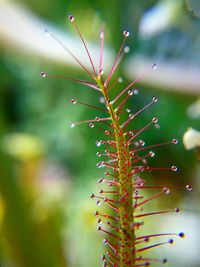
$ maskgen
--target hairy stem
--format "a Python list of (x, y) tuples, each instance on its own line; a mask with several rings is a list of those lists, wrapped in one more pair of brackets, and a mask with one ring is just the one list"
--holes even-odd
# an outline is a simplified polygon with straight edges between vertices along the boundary
[(116, 150), (118, 157), (118, 166), (119, 192), (119, 211), (120, 219), (119, 224), (120, 230), (121, 247), (119, 255), (120, 257), (120, 266), (123, 267), (130, 266), (135, 267), (135, 245), (134, 247), (135, 239), (134, 227), (133, 206), (133, 192), (132, 181), (131, 164), (131, 160), (129, 150), (129, 146), (127, 142), (126, 137), (121, 128), (118, 119), (118, 117), (108, 96), (106, 89), (102, 83), (100, 78), (98, 78), (97, 83), (102, 93), (106, 100), (108, 109), (113, 127), (116, 144)]

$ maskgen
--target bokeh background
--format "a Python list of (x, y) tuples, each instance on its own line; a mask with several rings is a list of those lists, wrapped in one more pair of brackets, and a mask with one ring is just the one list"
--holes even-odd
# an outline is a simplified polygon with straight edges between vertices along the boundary
[[(41, 79), (40, 72), (45, 71), (70, 77), (87, 78), (62, 47), (43, 32), (46, 28), (51, 31), (86, 64), (88, 64), (83, 47), (72, 26), (67, 19), (67, 14), (73, 14), (95, 58), (98, 56), (99, 29), (103, 27), (105, 31), (105, 72), (107, 71), (122, 40), (122, 30), (127, 29), (131, 32), (127, 43), (130, 47), (130, 51), (123, 61), (116, 76), (130, 81), (145, 72), (144, 76), (137, 84), (140, 93), (128, 103), (128, 107), (136, 111), (150, 101), (154, 95), (160, 99), (152, 108), (141, 114), (133, 126), (137, 128), (144, 126), (154, 116), (159, 117), (160, 128), (145, 132), (142, 137), (148, 145), (167, 141), (177, 137), (180, 142), (176, 147), (172, 145), (156, 150), (156, 156), (152, 161), (152, 166), (165, 167), (176, 165), (180, 168), (178, 173), (162, 172), (153, 172), (146, 177), (154, 184), (179, 185), (191, 184), (194, 190), (190, 193), (183, 190), (172, 191), (170, 195), (154, 202), (154, 209), (180, 207), (181, 214), (165, 215), (146, 221), (145, 232), (186, 232), (186, 238), (182, 240), (176, 239), (175, 245), (163, 247), (154, 252), (154, 256), (160, 258), (167, 257), (170, 261), (168, 266), (200, 267), (199, 249), (200, 209), (199, 205), (200, 197), (200, 170), (199, 166), (200, 124), (200, 0), (109, 0), (84, 0), (80, 1), (54, 0), (49, 1), (27, 0), (0, 0), (0, 267), (74, 267), (101, 266), (100, 258), (104, 249), (101, 243), (103, 236), (97, 232), (96, 220), (93, 215), (97, 205), (90, 199), (90, 193), (98, 191), (97, 179), (104, 173), (95, 167), (98, 161), (96, 156), (97, 148), (94, 142), (104, 137), (97, 129), (81, 126), (71, 130), (68, 123), (94, 117), (96, 112), (88, 108), (70, 104), (68, 100), (75, 98), (89, 103), (98, 104), (98, 94), (72, 82), (59, 79)], [(196, 131), (188, 135), (184, 145), (182, 141), (185, 133), (190, 126)], [(156, 62), (158, 66), (156, 71), (151, 71), (151, 65)], [(188, 150), (188, 146), (194, 149)]]

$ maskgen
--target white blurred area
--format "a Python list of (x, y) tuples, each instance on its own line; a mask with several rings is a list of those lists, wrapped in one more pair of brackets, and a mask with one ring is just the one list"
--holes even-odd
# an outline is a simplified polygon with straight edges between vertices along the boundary
[[(65, 50), (62, 46), (47, 33), (44, 32), (47, 30), (55, 35), (57, 39), (73, 53), (86, 66), (90, 66), (89, 61), (85, 52), (83, 45), (78, 37), (76, 39), (69, 34), (62, 32), (48, 22), (38, 18), (35, 16), (30, 11), (19, 5), (11, 1), (6, 1), (0, 0), (0, 34), (1, 46), (10, 47), (22, 52), (30, 53), (62, 64), (69, 65), (77, 65), (76, 61)], [(88, 46), (92, 56), (92, 58), (96, 65), (98, 65), (99, 46), (89, 43)], [(104, 51), (104, 58), (105, 66), (109, 66), (109, 62), (112, 62), (113, 57), (111, 52), (107, 47)], [(66, 30), (67, 28), (68, 19), (66, 15)]]
[[(0, 47), (16, 49), (17, 52), (30, 53), (35, 55), (61, 64), (70, 65), (77, 65), (74, 59), (52, 38), (44, 33), (46, 28), (51, 32), (70, 50), (74, 53), (76, 57), (88, 67), (90, 64), (82, 43), (80, 42), (80, 38), (75, 38), (67, 33), (62, 32), (50, 23), (38, 18), (25, 8), (16, 4), (15, 1), (0, 0)], [(137, 77), (142, 73), (145, 73), (142, 79), (142, 83), (148, 83), (158, 88), (163, 87), (163, 83), (165, 89), (195, 95), (200, 93), (200, 66), (186, 66), (178, 62), (158, 62), (158, 67), (156, 72), (152, 72), (150, 66), (157, 61), (155, 58), (143, 58), (137, 55), (128, 59), (124, 67), (124, 73), (126, 73), (128, 78), (133, 79)], [(140, 36), (151, 36), (156, 33), (163, 30), (169, 25), (176, 14), (176, 11), (179, 6), (176, 1), (166, 0), (152, 10), (142, 16), (140, 26)], [(112, 63), (114, 58), (112, 49), (106, 46), (103, 57), (104, 65), (104, 71), (107, 72)], [(99, 45), (89, 43), (88, 46), (95, 64), (98, 65), (99, 49)]]

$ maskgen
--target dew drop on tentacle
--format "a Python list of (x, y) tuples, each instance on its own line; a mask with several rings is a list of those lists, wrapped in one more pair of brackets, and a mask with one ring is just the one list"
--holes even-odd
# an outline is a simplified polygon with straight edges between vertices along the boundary
[(129, 90), (128, 93), (129, 96), (132, 96), (133, 94), (133, 90)]
[(102, 76), (104, 73), (103, 69), (100, 69), (99, 71), (99, 75)]
[(100, 154), (102, 153), (98, 152), (95, 154), (99, 157), (102, 155)]
[(174, 144), (178, 144), (179, 141), (177, 139), (173, 139), (172, 142)]
[(124, 29), (123, 34), (126, 38), (127, 37), (130, 35), (129, 31), (125, 30)]
[(153, 151), (149, 151), (148, 156), (153, 157), (155, 156), (155, 153)]
[(185, 236), (186, 235), (182, 232), (181, 231), (178, 235), (180, 236), (178, 237), (184, 238)]
[(137, 141), (139, 142), (139, 145), (143, 147), (145, 144), (146, 143), (142, 140)]
[(96, 122), (97, 121), (100, 121), (100, 118), (99, 117), (95, 117)]
[(69, 101), (73, 104), (76, 104), (77, 103), (76, 99), (72, 99)]
[(94, 123), (90, 123), (87, 125), (91, 128), (95, 128), (93, 127), (95, 126)]
[(129, 96), (132, 96), (133, 94), (136, 95), (140, 92), (139, 91), (138, 89), (131, 89), (133, 90), (128, 90), (128, 92), (127, 92)]
[(74, 22), (75, 19), (73, 15), (69, 15), (68, 18), (70, 22)]
[(158, 100), (158, 98), (157, 97), (153, 97), (153, 99), (152, 99), (155, 104)]
[(152, 66), (153, 71), (154, 70), (157, 69), (157, 64), (155, 62)]
[(192, 191), (193, 189), (191, 185), (186, 185), (185, 187), (188, 191)]
[(163, 189), (163, 193), (167, 195), (171, 192), (169, 188), (165, 187)]
[(96, 141), (96, 146), (99, 147), (101, 146), (102, 142), (100, 141)]
[(41, 74), (40, 74), (42, 78), (43, 78), (47, 77), (47, 73), (45, 72), (41, 72)]
[(178, 171), (178, 167), (176, 166), (171, 166), (171, 170), (174, 172), (177, 172)]
[(99, 207), (101, 205), (101, 201), (98, 200), (96, 203)]
[(174, 209), (177, 214), (180, 214), (181, 212), (179, 208), (176, 208)]
[(73, 128), (77, 125), (73, 122), (71, 123), (70, 124), (70, 128)]
[(97, 168), (101, 168), (102, 166), (102, 162), (98, 162), (100, 163), (97, 163), (96, 167), (97, 165)]
[(158, 118), (154, 117), (152, 120), (153, 123), (157, 123), (158, 122)]
[(131, 120), (135, 117), (134, 114), (129, 114), (129, 117)]

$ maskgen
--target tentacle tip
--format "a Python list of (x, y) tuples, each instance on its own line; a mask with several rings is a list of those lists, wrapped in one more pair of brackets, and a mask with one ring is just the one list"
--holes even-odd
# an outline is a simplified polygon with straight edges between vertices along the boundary
[(178, 237), (184, 238), (185, 236), (186, 235), (182, 232), (181, 231), (178, 235), (180, 236)]
[(175, 213), (180, 214), (181, 212), (182, 211), (178, 208), (176, 208), (174, 209)]
[(185, 187), (187, 191), (192, 191), (193, 189), (191, 185), (186, 185)]
[(40, 75), (42, 78), (46, 78), (47, 77), (47, 73), (45, 72), (41, 72)]
[(73, 128), (77, 125), (73, 122), (72, 122), (69, 124), (70, 128)]
[(153, 123), (157, 123), (158, 122), (158, 118), (154, 117), (152, 120)]
[(178, 167), (176, 166), (171, 166), (171, 171), (176, 172), (178, 171)]
[(165, 257), (162, 261), (163, 265), (164, 264), (168, 263), (168, 261)]
[(70, 22), (74, 22), (75, 18), (73, 15), (69, 15), (68, 18)]
[(155, 62), (152, 66), (152, 69), (155, 70), (157, 69), (157, 64)]
[(130, 33), (129, 31), (125, 30), (124, 29), (123, 34), (125, 37), (129, 37)]

